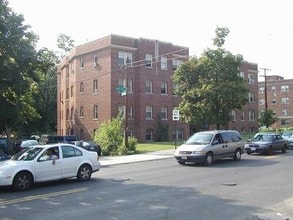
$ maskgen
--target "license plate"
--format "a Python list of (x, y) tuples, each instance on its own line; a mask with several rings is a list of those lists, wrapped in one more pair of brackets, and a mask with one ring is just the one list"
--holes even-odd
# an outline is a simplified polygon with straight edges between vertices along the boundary
[(255, 151), (257, 149), (255, 147), (251, 147), (250, 149), (251, 151)]
[(182, 156), (181, 159), (186, 160), (188, 158), (186, 156)]

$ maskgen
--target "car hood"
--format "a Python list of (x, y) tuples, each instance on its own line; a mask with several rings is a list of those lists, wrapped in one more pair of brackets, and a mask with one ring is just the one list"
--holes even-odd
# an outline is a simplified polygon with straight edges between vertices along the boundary
[(268, 141), (253, 141), (251, 142), (247, 142), (247, 144), (260, 145), (267, 145), (272, 143)]
[(0, 169), (2, 170), (11, 168), (20, 166), (24, 166), (23, 165), (28, 163), (29, 162), (31, 161), (24, 161), (8, 160), (4, 160), (6, 161), (1, 161), (0, 164)]
[(198, 145), (188, 144), (184, 144), (180, 146), (176, 149), (177, 152), (182, 151), (200, 151), (204, 149), (207, 145)]

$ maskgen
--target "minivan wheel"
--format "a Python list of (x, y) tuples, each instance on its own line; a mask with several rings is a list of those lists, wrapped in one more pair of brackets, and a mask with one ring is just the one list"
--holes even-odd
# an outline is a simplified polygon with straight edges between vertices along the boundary
[(233, 158), (236, 162), (237, 161), (241, 160), (241, 153), (240, 149), (237, 149), (234, 154)]
[(186, 163), (183, 161), (177, 161), (179, 164), (184, 165)]
[(205, 156), (204, 160), (204, 164), (208, 166), (213, 164), (213, 157), (212, 153), (207, 153)]

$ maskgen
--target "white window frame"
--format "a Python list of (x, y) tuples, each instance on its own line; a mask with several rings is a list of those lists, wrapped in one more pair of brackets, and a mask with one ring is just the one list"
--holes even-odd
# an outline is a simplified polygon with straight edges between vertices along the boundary
[(161, 120), (168, 120), (168, 108), (166, 107), (162, 107), (161, 110), (160, 114), (161, 118)]
[(146, 106), (145, 111), (145, 119), (148, 120), (152, 120), (153, 118), (153, 107), (151, 106)]
[[(121, 66), (123, 65), (130, 64), (131, 67), (132, 65), (132, 53), (130, 52), (122, 51), (118, 51), (118, 65)], [(128, 63), (127, 62), (128, 60)]]
[(149, 53), (145, 54), (145, 67), (148, 68), (152, 68), (152, 54), (147, 54)]
[(289, 92), (289, 85), (282, 85), (281, 88), (281, 92)]
[(161, 84), (161, 95), (168, 95), (168, 83), (166, 81), (162, 81)]
[(168, 65), (167, 58), (166, 56), (161, 56), (160, 60), (161, 62), (161, 70), (168, 70), (168, 67), (167, 69)]
[(145, 85), (145, 93), (148, 94), (153, 94), (153, 84), (152, 80), (146, 80)]

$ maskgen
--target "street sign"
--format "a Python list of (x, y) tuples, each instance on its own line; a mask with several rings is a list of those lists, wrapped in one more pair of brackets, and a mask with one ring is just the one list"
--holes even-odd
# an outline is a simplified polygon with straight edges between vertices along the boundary
[(173, 110), (173, 121), (178, 121), (180, 119), (180, 115), (179, 110)]
[(121, 96), (126, 95), (127, 91), (127, 88), (126, 88), (122, 86), (118, 86), (117, 88), (116, 86), (116, 90), (119, 94), (120, 93)]

